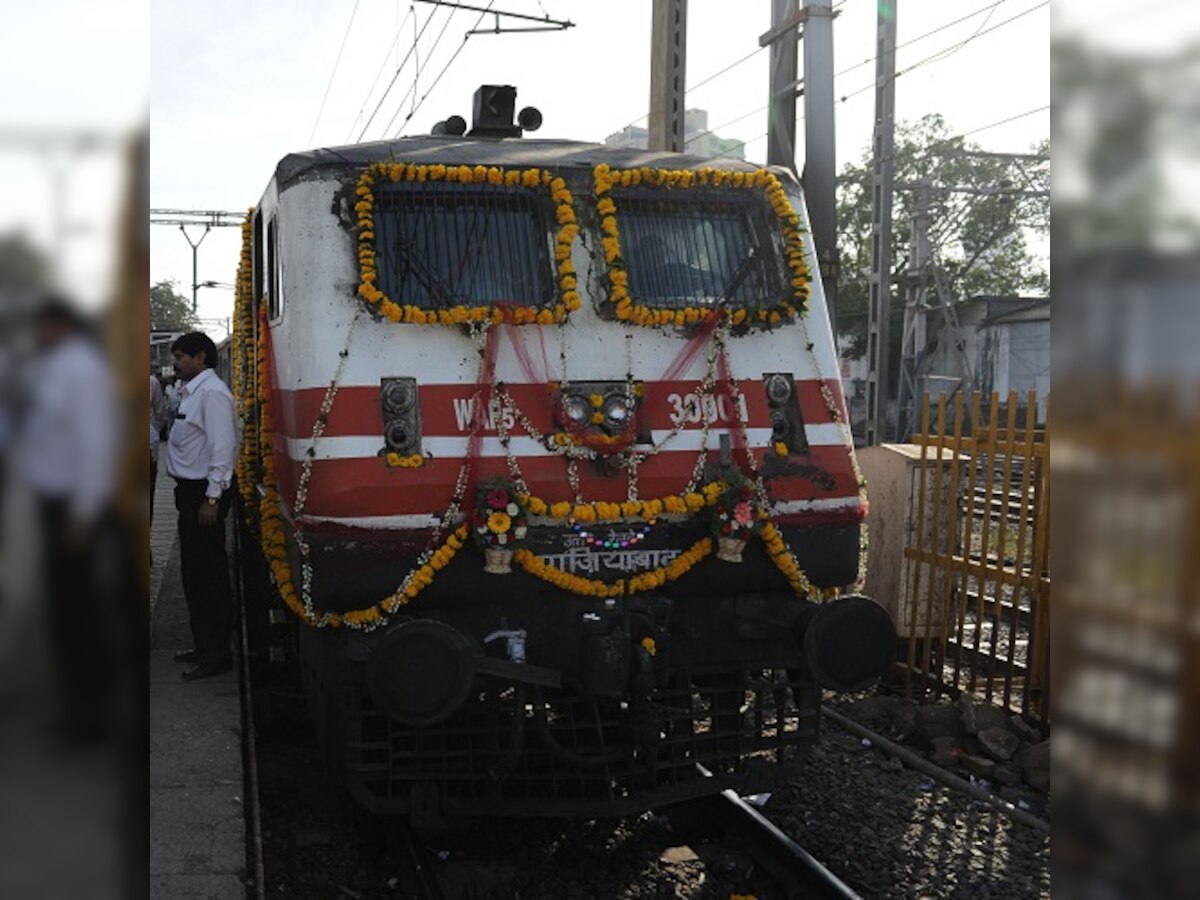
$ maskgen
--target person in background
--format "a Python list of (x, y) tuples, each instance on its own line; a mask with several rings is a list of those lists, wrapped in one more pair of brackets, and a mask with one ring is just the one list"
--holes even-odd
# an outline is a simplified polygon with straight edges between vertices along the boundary
[(193, 332), (180, 336), (172, 345), (176, 373), (183, 383), (179, 389), (180, 402), (167, 442), (167, 472), (176, 480), (175, 495), (179, 534), (182, 579), (193, 639), (193, 648), (175, 653), (176, 661), (196, 663), (181, 674), (185, 680), (207, 678), (232, 669), (231, 641), (233, 610), (226, 549), (224, 523), (232, 501), (230, 486), (234, 470), (237, 436), (235, 405), (230, 391), (213, 370), (218, 353), (212, 340), (203, 333)]
[(162, 384), (166, 405), (166, 419), (159, 433), (161, 441), (166, 441), (178, 411), (181, 397), (181, 386), (175, 376), (171, 375), (162, 380)]
[(150, 485), (150, 516), (152, 520), (155, 492), (158, 470), (160, 435), (167, 422), (167, 417), (169, 413), (167, 400), (160, 378), (155, 375), (151, 374), (149, 384), (149, 398), (150, 460), (151, 464)]
[(110, 566), (100, 565), (101, 536), (111, 531), (119, 445), (119, 426), (114, 388), (109, 368), (82, 315), (64, 298), (50, 296), (33, 316), (37, 353), (29, 368), (27, 407), (16, 441), (15, 466), (36, 496), (41, 528), (45, 596), (61, 717), (56, 727), (60, 740), (71, 746), (84, 745), (105, 739), (112, 725), (119, 661), (120, 600)]

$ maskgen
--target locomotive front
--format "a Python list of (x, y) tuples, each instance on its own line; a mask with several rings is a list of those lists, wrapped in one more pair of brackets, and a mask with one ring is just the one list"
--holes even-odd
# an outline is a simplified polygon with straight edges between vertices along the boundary
[(859, 578), (866, 508), (845, 417), (833, 346), (798, 187), (786, 173), (572, 143), (514, 140), (478, 124), (468, 136), (419, 138), (288, 157), (246, 228), (234, 357), (245, 435), (239, 477), (276, 599), (295, 614), (299, 663), (325, 754), (367, 808), (429, 820), (449, 814), (619, 814), (724, 789), (760, 790), (796, 771), (817, 730), (821, 686), (851, 690), (877, 676), (894, 650), (894, 630), (878, 604), (838, 592)]

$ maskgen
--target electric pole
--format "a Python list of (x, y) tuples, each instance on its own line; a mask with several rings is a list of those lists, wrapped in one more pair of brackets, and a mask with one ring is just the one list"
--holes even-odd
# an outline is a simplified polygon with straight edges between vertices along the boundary
[[(833, 82), (834, 70), (832, 31), (834, 16), (830, 0), (804, 0), (804, 75), (803, 86), (805, 121), (805, 162), (801, 179), (804, 190), (830, 324), (836, 346), (837, 328), (836, 303), (838, 272), (836, 213), (836, 137)], [(794, 127), (794, 103), (791, 118)]]
[(683, 152), (685, 148), (685, 100), (687, 0), (653, 0), (650, 94), (648, 126), (648, 149)]
[[(244, 213), (214, 210), (200, 211), (173, 209), (150, 209), (150, 223), (157, 225), (177, 224), (192, 249), (193, 272), (192, 281), (193, 314), (197, 310), (198, 300), (198, 290), (201, 285), (198, 281), (198, 248), (213, 227), (240, 227), (245, 217)], [(187, 230), (187, 226), (203, 226), (204, 230), (199, 239), (194, 242)]]
[(759, 37), (759, 46), (770, 46), (767, 164), (785, 166), (796, 174), (796, 98), (800, 85), (797, 74), (799, 26), (804, 17), (798, 13), (797, 0), (772, 0), (771, 29)]
[(910, 234), (910, 258), (906, 278), (906, 303), (901, 343), (900, 376), (897, 403), (897, 438), (902, 441), (907, 440), (920, 414), (916, 404), (920, 396), (917, 387), (919, 360), (927, 345), (927, 292), (931, 262), (929, 234), (931, 223), (932, 186), (928, 179), (910, 187), (915, 193)]
[(888, 427), (888, 405), (890, 390), (889, 357), (891, 297), (890, 287), (894, 165), (896, 21), (897, 0), (881, 0), (878, 4), (875, 83), (875, 118), (872, 145), (872, 198), (871, 265), (868, 287), (868, 347), (867, 410), (864, 439), (867, 445), (876, 445), (886, 440)]

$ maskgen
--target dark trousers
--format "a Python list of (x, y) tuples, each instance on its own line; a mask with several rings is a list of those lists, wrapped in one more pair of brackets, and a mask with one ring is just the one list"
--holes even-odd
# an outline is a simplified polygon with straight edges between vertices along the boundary
[(233, 623), (233, 607), (226, 544), (225, 522), (232, 502), (232, 490), (226, 490), (220, 499), (216, 525), (202, 526), (198, 520), (199, 511), (206, 503), (206, 481), (177, 480), (175, 498), (178, 520), (182, 579), (198, 665), (224, 664), (231, 656), (230, 642)]
[(84, 541), (68, 541), (70, 520), (67, 500), (43, 497), (39, 503), (43, 545), (43, 568), (49, 636), (54, 658), (54, 669), (62, 726), (69, 737), (91, 738), (111, 725), (112, 704), (118, 679), (123, 618), (119, 609), (114, 568), (110, 560), (102, 557), (102, 544), (112, 531), (107, 517), (101, 518)]

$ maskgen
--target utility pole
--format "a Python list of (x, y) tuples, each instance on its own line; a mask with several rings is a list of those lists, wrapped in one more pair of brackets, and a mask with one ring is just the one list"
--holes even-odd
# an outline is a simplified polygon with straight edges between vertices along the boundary
[[(805, 160), (802, 179), (830, 324), (836, 344), (837, 331), (836, 300), (839, 263), (837, 244), (836, 209), (836, 146), (833, 42), (832, 37), (834, 13), (829, 0), (804, 0), (804, 62)], [(793, 105), (791, 123), (795, 122)]]
[(648, 127), (648, 149), (683, 152), (685, 148), (685, 100), (687, 0), (653, 0), (650, 95)]
[[(831, 328), (836, 336), (836, 294), (838, 271), (836, 216), (836, 149), (834, 109), (832, 23), (837, 14), (831, 9), (831, 0), (804, 0), (803, 9), (798, 9), (797, 0), (772, 0), (772, 28), (759, 37), (759, 46), (770, 46), (770, 74), (767, 164), (785, 166), (796, 174), (796, 96), (803, 94), (805, 107), (805, 166), (801, 176)], [(801, 36), (804, 40), (804, 78), (797, 79), (798, 44)]]
[(927, 344), (927, 314), (929, 307), (927, 296), (931, 259), (929, 234), (931, 223), (932, 186), (927, 178), (911, 187), (915, 193), (910, 235), (910, 259), (906, 277), (906, 297), (901, 345), (900, 376), (897, 403), (897, 438), (902, 441), (907, 440), (920, 414), (916, 404), (920, 396), (917, 389), (918, 365)]
[(192, 279), (193, 306), (192, 311), (194, 314), (197, 310), (199, 282), (198, 281), (198, 250), (200, 245), (211, 230), (211, 226), (206, 224), (203, 232), (198, 240), (193, 242), (184, 224), (180, 224), (179, 228), (192, 249), (193, 274)]
[(878, 0), (875, 87), (875, 118), (873, 135), (871, 264), (868, 301), (868, 343), (867, 414), (864, 437), (867, 445), (876, 445), (886, 440), (889, 393), (889, 351), (891, 298), (890, 289), (894, 162), (896, 22), (898, 0)]
[(759, 46), (770, 46), (767, 164), (785, 166), (796, 174), (796, 99), (801, 83), (797, 78), (798, 41), (800, 36), (799, 25), (805, 18), (798, 11), (797, 0), (772, 0), (771, 29), (759, 37)]
[[(963, 344), (951, 286), (937, 260), (937, 241), (931, 240), (933, 229), (933, 203), (957, 194), (969, 196), (1049, 200), (1047, 156), (1036, 154), (1013, 154), (961, 149), (953, 155), (973, 160), (1002, 161), (1010, 165), (1024, 183), (1023, 187), (1010, 184), (1007, 179), (998, 184), (984, 183), (976, 174), (977, 166), (964, 170), (970, 184), (936, 184), (927, 176), (916, 182), (902, 182), (895, 185), (898, 190), (912, 191), (914, 197), (910, 244), (910, 264), (907, 273), (907, 289), (901, 346), (900, 379), (897, 399), (898, 419), (897, 440), (907, 440), (921, 414), (917, 404), (924, 392), (921, 388), (921, 362), (928, 345), (928, 318), (931, 311), (941, 312), (942, 334), (954, 343), (961, 369), (960, 382), (966, 389), (974, 388), (974, 367)], [(973, 247), (973, 255), (965, 261), (959, 274), (964, 277), (1009, 230), (1003, 225)], [(931, 285), (937, 297), (930, 294)]]

